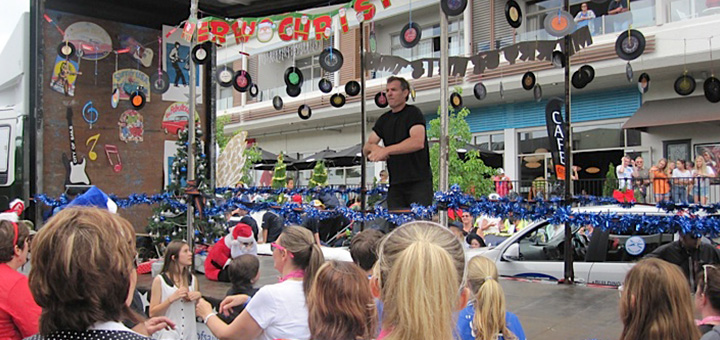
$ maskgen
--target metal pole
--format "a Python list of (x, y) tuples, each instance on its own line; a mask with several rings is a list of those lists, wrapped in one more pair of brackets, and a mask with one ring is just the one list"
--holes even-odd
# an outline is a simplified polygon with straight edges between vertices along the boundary
[[(572, 197), (572, 147), (571, 148), (572, 139), (570, 135), (571, 129), (571, 107), (570, 84), (570, 57), (571, 39), (569, 34), (564, 37), (564, 45), (565, 67), (564, 71), (565, 103), (566, 120), (564, 126), (565, 142), (563, 148), (563, 152), (565, 156), (565, 165), (564, 198), (563, 204), (570, 205)], [(564, 280), (566, 284), (574, 284), (574, 278), (572, 236), (571, 223), (565, 222), (564, 258)], [(564, 0), (565, 10), (569, 10), (569, 0)]]
[[(367, 124), (366, 114), (365, 85), (366, 85), (365, 78), (365, 50), (364, 27), (364, 23), (361, 22), (359, 26), (360, 34), (360, 45), (361, 49), (360, 52), (361, 74), (361, 150), (363, 150), (365, 145)], [(367, 158), (364, 154), (361, 160), (361, 211), (364, 217), (366, 208), (366, 193), (367, 177), (366, 179), (367, 171)], [(364, 219), (361, 223), (361, 231), (364, 230), (365, 224)]]
[[(439, 191), (447, 191), (449, 186), (448, 181), (448, 127), (449, 123), (448, 108), (448, 75), (449, 71), (448, 66), (448, 20), (446, 14), (439, 8), (441, 20), (440, 25), (441, 30), (440, 45), (441, 56), (439, 65), (441, 78), (440, 91), (440, 112), (441, 132), (440, 141), (439, 164)], [(445, 226), (448, 226), (448, 214), (446, 210), (439, 213), (439, 223)]]
[[(195, 121), (196, 81), (196, 74), (195, 65), (189, 54), (187, 60), (190, 66), (189, 75), (189, 111), (188, 134), (188, 149), (187, 153), (188, 157), (187, 176), (187, 181), (193, 181), (195, 178), (195, 152), (194, 148), (195, 142), (195, 131), (196, 125)], [(194, 211), (193, 200), (188, 197), (187, 202), (187, 233), (186, 237), (191, 250), (194, 249)], [(190, 15), (189, 21), (194, 22), (197, 20), (198, 0), (191, 0)], [(195, 44), (195, 34), (193, 34), (190, 44), (190, 54), (193, 49)]]

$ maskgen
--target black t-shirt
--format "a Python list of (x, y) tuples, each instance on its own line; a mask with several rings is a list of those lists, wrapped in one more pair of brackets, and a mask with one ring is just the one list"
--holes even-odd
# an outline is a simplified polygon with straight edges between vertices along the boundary
[(318, 229), (319, 219), (317, 218), (309, 217), (305, 216), (302, 222), (302, 226), (306, 228), (312, 232), (313, 234), (318, 233)]
[(266, 241), (264, 242), (268, 243), (276, 241), (282, 232), (284, 224), (283, 218), (272, 212), (268, 211), (263, 216), (263, 221), (262, 225), (263, 229), (268, 230), (268, 236)]
[(628, 5), (627, 0), (622, 0), (618, 1), (614, 0), (611, 0), (609, 4), (608, 11), (608, 12), (617, 8), (622, 7), (626, 9), (628, 8)]
[[(389, 111), (380, 116), (372, 130), (382, 139), (385, 146), (390, 146), (401, 142), (410, 137), (410, 130), (413, 126), (418, 125), (425, 127), (426, 123), (421, 111), (416, 107), (412, 105), (406, 105), (402, 110), (396, 113)], [(431, 170), (429, 160), (429, 151), (427, 138), (426, 136), (423, 149), (408, 154), (394, 155), (390, 156), (387, 162), (390, 178), (390, 185), (428, 180), (432, 181)]]
[(258, 228), (257, 223), (254, 218), (249, 215), (246, 215), (241, 218), (240, 223), (242, 223), (246, 224), (251, 227), (256, 242), (258, 239)]

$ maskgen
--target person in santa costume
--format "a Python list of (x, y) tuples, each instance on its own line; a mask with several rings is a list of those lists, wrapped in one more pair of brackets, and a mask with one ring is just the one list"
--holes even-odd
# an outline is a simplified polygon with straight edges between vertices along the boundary
[(235, 227), (231, 228), (230, 233), (210, 248), (207, 259), (205, 261), (205, 276), (209, 279), (215, 281), (230, 282), (229, 276), (227, 268), (232, 259), (244, 254), (248, 254), (257, 255), (257, 243), (254, 237), (252, 229), (249, 225), (242, 223), (238, 223)]

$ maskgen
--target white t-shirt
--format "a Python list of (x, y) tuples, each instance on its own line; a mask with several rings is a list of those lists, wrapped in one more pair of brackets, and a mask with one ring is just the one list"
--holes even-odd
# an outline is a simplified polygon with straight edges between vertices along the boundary
[(621, 168), (619, 165), (616, 169), (616, 174), (619, 181), (619, 188), (627, 190), (632, 189), (632, 178), (633, 168), (628, 166), (624, 167), (624, 172), (620, 172)]
[(484, 214), (483, 214), (478, 218), (478, 222), (476, 224), (477, 227), (481, 228), (483, 224), (483, 221), (486, 220), (488, 224), (492, 225), (489, 228), (484, 231), (484, 234), (498, 234), (500, 233), (500, 229), (499, 227), (501, 223), (501, 218), (494, 218), (488, 215)]
[[(696, 177), (693, 182), (696, 185), (700, 184), (698, 185), (704, 186), (706, 187), (710, 185), (710, 179), (706, 177), (698, 179)], [(706, 166), (706, 174), (712, 177), (716, 175), (714, 171), (710, 165)], [(698, 173), (696, 169), (692, 169), (692, 174), (694, 175)]]
[(686, 170), (682, 171), (676, 168), (674, 170), (673, 168), (672, 176), (673, 178), (684, 179), (691, 179), (692, 175), (692, 173), (690, 170)]
[(288, 280), (281, 283), (264, 286), (252, 297), (246, 308), (250, 315), (264, 331), (255, 340), (291, 339), (300, 340), (310, 340), (310, 333), (308, 322), (308, 311), (302, 281)]

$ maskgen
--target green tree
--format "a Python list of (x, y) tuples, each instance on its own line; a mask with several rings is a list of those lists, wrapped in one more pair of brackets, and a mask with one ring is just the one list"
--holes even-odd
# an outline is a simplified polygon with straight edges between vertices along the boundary
[(616, 168), (613, 163), (610, 163), (608, 171), (606, 174), (606, 178), (604, 182), (603, 193), (603, 197), (612, 197), (614, 191), (617, 187), (618, 183), (616, 173)]
[[(451, 108), (449, 110), (449, 159), (448, 164), (449, 176), (449, 185), (458, 184), (464, 192), (477, 196), (486, 195), (494, 191), (494, 184), (491, 177), (496, 173), (494, 169), (485, 165), (478, 151), (474, 150), (467, 151), (464, 162), (455, 151), (463, 147), (472, 140), (470, 129), (465, 119), (470, 112), (468, 108), (464, 107), (458, 112)], [(433, 143), (430, 149), (430, 160), (433, 178), (433, 185), (436, 191), (439, 187), (439, 162), (440, 148), (439, 143)], [(440, 125), (440, 117), (430, 121), (427, 135), (429, 139), (439, 140), (441, 132)], [(439, 107), (438, 117), (441, 113)]]
[(313, 169), (311, 177), (309, 181), (309, 187), (312, 188), (320, 186), (323, 186), (327, 185), (328, 173), (323, 161), (318, 161), (316, 165)]
[(287, 175), (286, 170), (287, 166), (284, 162), (284, 158), (281, 152), (278, 156), (274, 169), (271, 186), (276, 189), (283, 188), (286, 186), (287, 180)]

